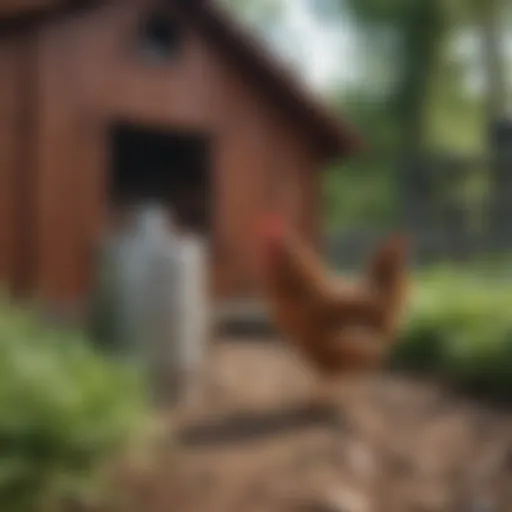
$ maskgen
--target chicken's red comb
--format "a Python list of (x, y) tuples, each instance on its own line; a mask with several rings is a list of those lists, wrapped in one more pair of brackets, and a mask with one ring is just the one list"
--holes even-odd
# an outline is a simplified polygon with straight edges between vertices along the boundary
[(276, 213), (267, 213), (258, 219), (256, 228), (257, 232), (260, 236), (269, 237), (279, 237), (284, 233), (285, 229), (285, 224), (284, 220), (282, 216)]

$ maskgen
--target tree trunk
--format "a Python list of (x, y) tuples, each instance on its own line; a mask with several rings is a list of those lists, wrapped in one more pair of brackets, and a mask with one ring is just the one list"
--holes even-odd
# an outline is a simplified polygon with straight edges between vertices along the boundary
[(491, 234), (492, 247), (499, 250), (510, 244), (503, 244), (509, 237), (507, 226), (507, 221), (512, 213), (512, 190), (511, 171), (507, 156), (507, 148), (512, 142), (511, 134), (504, 116), (506, 111), (507, 95), (507, 86), (504, 54), (503, 33), (500, 26), (501, 12), (502, 5), (501, 0), (481, 0), (477, 14), (480, 24), (483, 66), (486, 79), (486, 114), (489, 136), (489, 151), (493, 155), (492, 174), (492, 185), (490, 193), (491, 219)]
[(480, 24), (482, 47), (482, 56), (486, 79), (486, 89), (487, 119), (490, 126), (505, 113), (507, 97), (507, 87), (506, 72), (504, 55), (504, 43), (503, 38), (504, 32), (500, 26), (501, 12), (501, 0), (485, 0), (485, 2), (478, 11), (478, 16), (480, 20)]
[(402, 161), (399, 180), (402, 186), (402, 200), (404, 221), (411, 230), (421, 230), (428, 218), (428, 167), (423, 160), (425, 132), (425, 112), (427, 107), (429, 82), (435, 66), (443, 33), (443, 16), (442, 5), (439, 0), (417, 3), (411, 10), (402, 43), (403, 53), (402, 70), (403, 68), (402, 86), (397, 95), (396, 112), (402, 129)]

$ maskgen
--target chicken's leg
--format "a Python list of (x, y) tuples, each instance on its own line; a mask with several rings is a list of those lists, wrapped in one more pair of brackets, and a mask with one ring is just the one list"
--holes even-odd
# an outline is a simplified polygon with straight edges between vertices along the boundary
[(308, 401), (308, 408), (312, 416), (319, 419), (321, 421), (331, 423), (337, 422), (338, 410), (338, 406), (336, 392), (336, 383), (334, 379), (327, 376), (318, 376), (315, 380), (311, 389)]
[(332, 380), (324, 377), (321, 377), (316, 380), (313, 390), (312, 389), (311, 404), (312, 408), (316, 410), (327, 410), (335, 408), (335, 400), (332, 383), (333, 384)]
[(325, 445), (322, 449), (322, 456), (326, 461), (330, 461), (336, 467), (342, 467), (345, 462), (340, 451), (342, 444), (342, 440), (351, 429), (351, 424), (345, 406), (338, 393), (340, 391), (340, 383), (339, 378), (326, 376), (318, 376), (311, 391), (309, 406), (312, 416), (319, 419), (326, 429)]

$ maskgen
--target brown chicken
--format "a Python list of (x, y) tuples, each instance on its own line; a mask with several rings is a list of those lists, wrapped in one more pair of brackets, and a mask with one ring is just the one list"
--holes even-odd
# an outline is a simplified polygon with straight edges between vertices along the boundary
[(382, 361), (396, 337), (397, 328), (407, 296), (407, 264), (408, 245), (402, 236), (393, 236), (377, 250), (363, 278), (353, 283), (330, 272), (323, 266), (320, 259), (278, 215), (270, 215), (261, 220), (259, 227), (259, 239), (266, 292), (272, 317), (281, 334), (294, 344), (320, 377), (318, 393), (315, 397), (322, 404), (328, 403), (332, 379), (342, 376), (351, 376), (376, 368)]

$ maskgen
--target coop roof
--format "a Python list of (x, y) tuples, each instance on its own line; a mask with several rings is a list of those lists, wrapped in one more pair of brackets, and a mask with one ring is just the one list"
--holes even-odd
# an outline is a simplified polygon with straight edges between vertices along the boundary
[[(215, 0), (166, 0), (171, 3), (178, 4), (190, 23), (198, 27), (202, 34), (237, 63), (238, 67), (245, 72), (284, 109), (305, 127), (328, 157), (340, 157), (351, 153), (359, 147), (360, 141), (350, 126), (339, 118), (304, 85), (246, 28)], [(88, 9), (106, 2), (99, 0), (2, 0), (0, 10), (0, 31), (24, 27), (81, 9)]]

